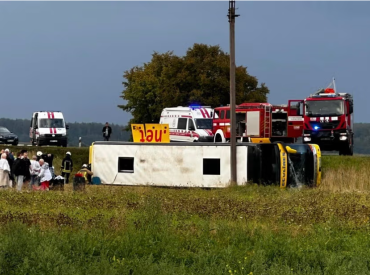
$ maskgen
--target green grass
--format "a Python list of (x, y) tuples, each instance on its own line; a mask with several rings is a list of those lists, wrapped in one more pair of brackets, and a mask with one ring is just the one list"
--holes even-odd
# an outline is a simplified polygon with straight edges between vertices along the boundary
[(275, 232), (240, 222), (220, 221), (214, 223), (196, 218), (178, 221), (177, 216), (156, 214), (152, 217), (148, 214), (138, 215), (129, 222), (124, 229), (113, 232), (96, 229), (75, 231), (52, 229), (45, 232), (36, 227), (30, 227), (20, 224), (10, 224), (3, 228), (0, 234), (0, 264), (2, 268), (1, 274), (229, 274), (309, 274), (369, 274), (368, 249), (370, 242), (368, 231), (339, 230), (329, 226), (317, 226), (309, 233), (293, 237), (290, 230)]
[(251, 186), (219, 190), (146, 188), (98, 186), (88, 186), (86, 192), (74, 193), (70, 191), (41, 193), (36, 192), (19, 194), (12, 191), (0, 192), (0, 264), (3, 274), (225, 274), (236, 270), (238, 274), (334, 274), (368, 274), (368, 248), (370, 244), (370, 193), (334, 193), (316, 189), (280, 190), (275, 187)]
[[(18, 193), (13, 190), (0, 192), (0, 274), (252, 274), (334, 274), (370, 274), (370, 258), (368, 254), (370, 243), (370, 185), (363, 184), (364, 179), (370, 176), (368, 171), (369, 157), (355, 157), (325, 156), (323, 160), (323, 183), (319, 188), (309, 188), (281, 190), (274, 186), (265, 187), (254, 185), (213, 190), (142, 187), (104, 186), (87, 186), (86, 192), (73, 192), (68, 184), (65, 191)], [(88, 156), (88, 149), (68, 148), (72, 153), (72, 157), (80, 158), (83, 164)], [(49, 152), (57, 154), (60, 160), (66, 148), (48, 148)]]
[(370, 165), (370, 156), (366, 156), (364, 155), (362, 156), (323, 156), (322, 159), (323, 160), (322, 165), (323, 169), (338, 169), (351, 167), (354, 168), (359, 168)]

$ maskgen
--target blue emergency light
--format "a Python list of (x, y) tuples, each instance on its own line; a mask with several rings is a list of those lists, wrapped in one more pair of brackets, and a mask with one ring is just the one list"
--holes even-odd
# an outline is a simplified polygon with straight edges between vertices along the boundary
[(195, 103), (191, 104), (190, 105), (189, 107), (194, 110), (197, 109), (201, 108), (202, 106), (199, 104), (193, 104)]
[(316, 130), (320, 128), (319, 126), (314, 126), (314, 130)]

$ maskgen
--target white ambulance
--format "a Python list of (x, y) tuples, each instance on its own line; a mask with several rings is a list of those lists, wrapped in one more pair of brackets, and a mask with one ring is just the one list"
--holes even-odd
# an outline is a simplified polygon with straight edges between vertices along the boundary
[(177, 107), (172, 107), (163, 109), (160, 120), (159, 124), (169, 124), (170, 134), (170, 141), (183, 142), (213, 142), (214, 137), (212, 132), (213, 122), (213, 109), (209, 106), (191, 106), (187, 107), (179, 106)]
[(63, 113), (59, 111), (40, 111), (38, 112), (34, 112), (32, 116), (30, 128), (30, 136), (31, 144), (39, 146), (44, 145), (53, 145), (67, 147), (67, 130), (70, 128), (66, 124), (64, 118)]

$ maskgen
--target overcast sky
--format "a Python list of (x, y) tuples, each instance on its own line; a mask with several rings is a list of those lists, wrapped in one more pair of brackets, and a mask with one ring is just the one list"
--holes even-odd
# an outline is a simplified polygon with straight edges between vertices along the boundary
[[(29, 118), (34, 110), (62, 110), (68, 122), (107, 122), (125, 124), (130, 117), (116, 106), (124, 102), (119, 97), (122, 91), (123, 72), (134, 66), (150, 60), (153, 51), (164, 52), (172, 49), (177, 55), (183, 55), (194, 43), (219, 44), (224, 51), (229, 51), (228, 36), (227, 1), (217, 2), (0, 2), (0, 65), (1, 117), (16, 118)], [(241, 16), (236, 19), (236, 63), (248, 67), (248, 72), (267, 85), (271, 92), (268, 101), (274, 104), (284, 104), (289, 99), (301, 99), (330, 83), (332, 76), (336, 77), (337, 90), (354, 94), (355, 122), (370, 122), (370, 95), (367, 87), (370, 74), (370, 2), (237, 2), (238, 12)]]

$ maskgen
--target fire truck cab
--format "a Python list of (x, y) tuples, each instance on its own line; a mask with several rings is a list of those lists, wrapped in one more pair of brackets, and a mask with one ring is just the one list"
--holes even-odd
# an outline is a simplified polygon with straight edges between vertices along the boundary
[(314, 143), (319, 145), (322, 151), (339, 151), (339, 155), (353, 155), (353, 122), (353, 96), (347, 93), (336, 93), (334, 89), (329, 88), (325, 89), (321, 89), (314, 94), (304, 100), (304, 124), (303, 143)]
[[(296, 142), (298, 138), (302, 136), (303, 128), (303, 100), (290, 100), (288, 105), (274, 105), (267, 103), (243, 103), (236, 106), (236, 135), (239, 142), (250, 142), (252, 138), (269, 138), (271, 142), (280, 141), (287, 143), (292, 143)], [(230, 138), (230, 106), (223, 107), (214, 108), (213, 123), (214, 142), (229, 142)]]

